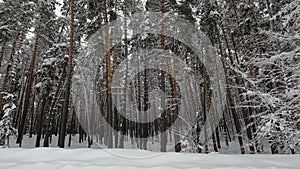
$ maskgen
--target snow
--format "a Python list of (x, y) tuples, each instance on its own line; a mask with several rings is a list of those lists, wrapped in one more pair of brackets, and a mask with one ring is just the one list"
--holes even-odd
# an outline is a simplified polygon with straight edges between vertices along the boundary
[[(63, 149), (56, 148), (57, 144), (57, 137), (53, 136), (52, 142), (50, 145), (51, 148), (34, 148), (36, 136), (34, 134), (32, 138), (30, 138), (25, 134), (22, 146), (26, 148), (16, 148), (19, 146), (15, 142), (15, 138), (11, 137), (10, 142), (10, 146), (15, 148), (0, 149), (0, 169), (26, 169), (31, 168), (54, 169), (107, 169), (129, 169), (144, 169), (148, 168), (155, 169), (216, 169), (299, 169), (300, 164), (299, 159), (300, 155), (269, 155), (271, 154), (253, 155), (225, 154), (212, 153), (210, 154), (199, 154), (177, 153), (171, 152), (165, 153), (153, 152), (134, 149), (127, 144), (128, 149), (103, 149), (104, 146), (92, 145), (92, 149), (87, 149), (87, 142), (85, 141), (81, 143), (78, 142), (78, 135), (72, 136), (72, 145)], [(232, 142), (230, 147), (228, 147), (231, 151), (234, 149), (238, 150), (230, 153), (239, 153), (238, 143)], [(68, 141), (68, 139), (66, 139), (66, 146)], [(224, 151), (228, 153), (228, 149)], [(188, 142), (183, 143), (188, 145)]]
[(45, 59), (42, 65), (45, 66), (49, 66), (53, 64), (56, 60), (56, 58), (49, 58)]
[(4, 112), (4, 116), (9, 116), (10, 113), (15, 109), (16, 109), (16, 105), (13, 103), (9, 103), (11, 104), (5, 104), (3, 107)]
[(298, 169), (300, 164), (300, 155), (294, 156), (278, 155), (274, 156), (268, 155), (242, 155), (200, 154), (174, 153), (158, 153), (139, 150), (107, 149), (70, 149), (48, 148), (25, 149), (17, 148), (12, 148), (10, 149), (0, 149), (0, 168), (11, 169), (41, 168), (46, 169), (53, 169), (57, 168), (64, 169), (113, 169), (120, 168), (125, 169), (146, 168), (157, 169), (161, 168), (172, 169), (184, 168), (201, 169)]
[(34, 30), (34, 27), (31, 27), (27, 33), (26, 35), (26, 39), (30, 39), (34, 38), (35, 33), (34, 32), (35, 28)]
[(184, 1), (182, 0), (176, 0), (176, 2), (178, 5), (182, 5)]
[(43, 84), (43, 82), (41, 82), (37, 83), (34, 87), (36, 88), (40, 88)]

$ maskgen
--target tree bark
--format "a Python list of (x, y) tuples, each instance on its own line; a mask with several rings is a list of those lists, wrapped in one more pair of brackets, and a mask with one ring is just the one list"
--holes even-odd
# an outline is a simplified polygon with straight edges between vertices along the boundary
[[(128, 14), (127, 7), (127, 0), (124, 0), (124, 34), (125, 40), (124, 38), (125, 44), (124, 46), (125, 50), (124, 57), (127, 58), (128, 56), (128, 49), (127, 32), (127, 18)], [(128, 59), (126, 59), (126, 63), (125, 78), (125, 85), (123, 93), (124, 93), (124, 100), (123, 104), (122, 111), (127, 111), (127, 97), (128, 79)], [(127, 125), (128, 125), (126, 121), (126, 113), (123, 114), (125, 114), (125, 118), (122, 118), (121, 121), (122, 126), (121, 127), (121, 133), (120, 137), (119, 148), (124, 148), (124, 138), (127, 133)]]
[[(160, 151), (162, 152), (166, 152), (167, 136), (166, 129), (167, 125), (166, 127), (167, 120), (166, 117), (162, 114), (161, 119), (161, 144)], [(163, 60), (162, 66), (166, 66), (164, 65), (165, 63), (165, 43), (164, 26), (162, 26), (161, 29), (161, 51), (163, 59)], [(160, 80), (161, 90), (164, 91), (165, 91), (165, 73), (162, 71), (160, 78), (161, 78)], [(164, 5), (164, 0), (160, 0), (160, 11), (161, 17), (163, 17), (165, 12)], [(165, 100), (166, 98), (162, 96), (161, 99), (161, 104), (162, 110), (165, 110), (166, 106), (165, 105)]]
[(6, 43), (4, 42), (3, 41), (2, 46), (0, 52), (0, 68), (1, 68), (4, 55), (5, 49), (5, 47)]
[(41, 108), (38, 116), (36, 117), (38, 117), (37, 128), (37, 134), (36, 143), (36, 147), (40, 147), (40, 143), (42, 132), (43, 124), (44, 120), (45, 108), (47, 106), (48, 100), (48, 94), (50, 90), (50, 88), (49, 84), (45, 84), (47, 85), (46, 88), (46, 94), (44, 94), (42, 101)]
[(64, 148), (65, 144), (65, 140), (66, 130), (67, 121), (69, 109), (70, 90), (71, 88), (72, 67), (73, 56), (74, 44), (74, 23), (75, 9), (75, 5), (74, 0), (71, 0), (70, 4), (71, 8), (71, 23), (70, 28), (71, 26), (70, 37), (70, 41), (69, 54), (67, 70), (66, 83), (66, 92), (64, 98), (65, 98), (63, 107), (62, 118), (61, 118), (59, 134), (58, 145), (60, 148)]
[(35, 109), (34, 105), (35, 99), (35, 93), (33, 93), (33, 96), (31, 102), (31, 106), (30, 111), (31, 113), (30, 122), (29, 137), (30, 138), (32, 138), (34, 123), (34, 113)]
[(33, 79), (33, 75), (34, 71), (36, 57), (38, 48), (39, 35), (39, 31), (38, 29), (36, 36), (34, 49), (31, 61), (30, 67), (28, 73), (28, 83), (26, 89), (24, 103), (23, 111), (20, 123), (20, 125), (18, 128), (18, 132), (17, 143), (19, 143), (20, 148), (22, 145), (23, 133), (24, 135), (25, 129), (25, 124), (29, 107), (30, 107), (30, 98), (32, 90)]
[(75, 121), (75, 112), (74, 108), (71, 109), (73, 110), (72, 115), (70, 129), (69, 137), (68, 146), (69, 148), (71, 146), (71, 142), (72, 138), (73, 130), (75, 127), (75, 123), (74, 125)]
[[(231, 0), (233, 7), (234, 15), (236, 19), (236, 23), (238, 28), (239, 33), (242, 43), (244, 53), (247, 61), (250, 61), (249, 51), (246, 45), (247, 45), (246, 42), (244, 35), (244, 33), (240, 26), (240, 18), (237, 12), (237, 9), (235, 0)], [(255, 77), (255, 75), (254, 68), (252, 63), (250, 63), (249, 66), (249, 71), (251, 76), (254, 77)]]
[[(108, 0), (104, 0), (104, 18), (106, 37), (106, 47), (107, 51), (106, 60), (106, 82), (107, 94), (106, 92), (107, 98), (107, 119), (109, 124), (113, 124), (112, 122), (113, 118), (112, 103), (112, 97), (111, 88), (112, 84), (111, 69), (110, 43), (110, 39), (108, 23), (107, 1)], [(111, 126), (108, 125), (107, 128), (107, 144), (108, 148), (113, 148), (113, 144), (112, 131)]]
[(231, 91), (231, 87), (230, 86), (228, 77), (226, 64), (224, 54), (223, 56), (223, 51), (220, 38), (220, 36), (218, 33), (219, 48), (224, 71), (225, 75), (226, 86), (227, 98), (230, 108), (233, 118), (235, 124), (236, 130), (238, 137), (238, 141), (240, 146), (241, 154), (245, 154), (244, 145), (243, 147), (243, 142), (241, 134), (241, 128), (240, 123), (238, 117), (238, 115), (235, 109), (235, 106), (233, 98)]

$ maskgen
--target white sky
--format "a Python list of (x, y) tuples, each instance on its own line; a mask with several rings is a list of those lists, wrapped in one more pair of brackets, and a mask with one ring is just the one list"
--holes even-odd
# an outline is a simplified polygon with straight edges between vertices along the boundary
[(61, 10), (62, 5), (63, 7), (63, 0), (58, 0), (56, 1), (60, 4), (56, 4), (55, 7), (55, 12), (58, 17), (62, 17)]

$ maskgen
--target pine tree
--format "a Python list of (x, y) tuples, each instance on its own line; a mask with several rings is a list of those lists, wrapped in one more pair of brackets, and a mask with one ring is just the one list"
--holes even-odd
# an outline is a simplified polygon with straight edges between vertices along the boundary
[(13, 127), (12, 122), (12, 114), (14, 110), (15, 112), (16, 106), (14, 103), (14, 95), (6, 93), (3, 94), (5, 94), (4, 99), (6, 102), (6, 103), (3, 107), (4, 114), (1, 120), (0, 121), (0, 146), (9, 146), (9, 140), (10, 136), (16, 136), (17, 134), (17, 130)]

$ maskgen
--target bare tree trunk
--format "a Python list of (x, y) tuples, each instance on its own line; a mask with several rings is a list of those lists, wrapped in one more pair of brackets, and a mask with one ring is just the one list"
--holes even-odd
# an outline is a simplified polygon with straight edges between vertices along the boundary
[[(160, 125), (161, 129), (161, 152), (166, 152), (167, 136), (166, 129), (167, 125), (166, 127), (167, 120), (166, 115), (162, 113), (161, 120), (161, 127)], [(164, 91), (165, 91), (165, 72), (162, 72), (161, 75), (161, 83), (160, 81), (161, 85), (161, 90)], [(161, 106), (164, 111), (166, 107), (165, 104), (165, 98), (163, 95), (161, 98)]]
[(22, 144), (23, 135), (25, 131), (25, 124), (29, 107), (30, 107), (30, 98), (32, 90), (33, 79), (33, 75), (35, 64), (36, 57), (38, 48), (39, 34), (38, 29), (36, 36), (34, 49), (33, 53), (29, 70), (28, 75), (28, 83), (26, 89), (24, 102), (24, 106), (22, 115), (19, 127), (18, 128), (18, 134), (19, 132), (17, 139), (17, 143), (19, 143), (20, 148)]
[[(161, 144), (160, 151), (162, 152), (166, 152), (167, 138), (166, 127), (167, 120), (164, 114), (162, 114), (161, 119)], [(165, 58), (165, 52), (164, 54), (165, 46), (165, 41), (164, 28), (162, 25), (161, 30), (161, 46), (162, 56), (164, 60)], [(160, 84), (161, 86), (161, 90), (164, 91), (165, 91), (165, 72), (162, 71), (160, 79), (161, 80)], [(160, 0), (160, 11), (162, 18), (163, 16), (165, 11), (164, 6), (164, 0)], [(161, 97), (161, 106), (164, 111), (166, 107), (165, 104), (165, 97)], [(161, 66), (165, 66), (165, 62), (163, 60), (163, 65)]]
[(71, 123), (70, 128), (69, 139), (68, 143), (68, 147), (72, 146), (71, 145), (72, 136), (73, 132), (72, 133), (73, 129), (74, 127), (75, 129), (75, 123), (74, 125), (75, 121), (75, 111), (72, 107), (73, 112), (72, 113)]
[[(127, 0), (124, 0), (124, 20), (124, 32), (125, 40), (124, 38), (125, 43), (124, 47), (125, 49), (125, 53), (124, 53), (126, 60), (125, 81), (125, 85), (123, 93), (125, 94), (124, 99), (122, 111), (127, 111), (127, 99), (128, 77), (128, 61), (127, 56), (128, 58), (128, 52), (127, 29), (127, 18), (128, 14), (127, 7)], [(124, 148), (124, 138), (127, 132), (127, 126), (128, 124), (126, 122), (126, 113), (122, 113), (125, 115), (125, 118), (122, 118), (121, 121), (122, 126), (121, 129), (121, 133), (120, 137), (119, 148)]]
[(22, 78), (21, 77), (22, 81), (21, 79), (22, 83), (21, 86), (22, 86), (21, 90), (19, 94), (19, 95), (18, 99), (19, 98), (17, 111), (14, 113), (13, 120), (13, 125), (17, 127), (19, 126), (19, 120), (18, 120), (21, 115), (21, 114), (23, 107), (24, 102), (24, 98), (26, 87), (27, 82), (28, 80), (24, 74)]
[(30, 138), (32, 138), (34, 123), (34, 114), (35, 106), (34, 108), (35, 98), (35, 93), (33, 93), (31, 103), (30, 114), (31, 112), (30, 122), (29, 137)]
[(217, 126), (215, 131), (216, 133), (217, 146), (220, 150), (221, 149), (221, 145), (220, 136), (219, 126)]
[[(231, 142), (230, 131), (229, 133), (228, 125), (227, 124), (225, 115), (227, 115), (224, 111), (223, 116), (223, 123), (224, 127), (225, 139), (226, 146), (229, 146), (229, 142)], [(227, 108), (225, 110), (227, 113)]]
[(46, 105), (47, 107), (48, 99), (48, 94), (50, 90), (50, 86), (49, 84), (45, 84), (47, 85), (46, 88), (46, 94), (44, 94), (42, 101), (41, 107), (38, 117), (37, 115), (38, 120), (37, 125), (37, 134), (36, 143), (36, 147), (40, 147), (40, 143), (42, 131), (44, 119), (45, 109)]
[[(246, 45), (247, 45), (246, 42), (244, 35), (244, 33), (240, 26), (240, 18), (237, 12), (237, 9), (235, 0), (231, 0), (233, 7), (234, 15), (236, 19), (236, 22), (240, 36), (242, 43), (244, 53), (247, 60), (248, 61), (250, 61), (249, 51)], [(252, 63), (250, 63), (249, 66), (250, 75), (253, 77), (255, 77), (255, 75), (254, 68)]]
[[(174, 47), (173, 64), (173, 80), (171, 81), (172, 87), (171, 85), (172, 97), (172, 105), (174, 106), (174, 110), (172, 110), (172, 120), (173, 122), (174, 118), (178, 116), (179, 112), (178, 112), (179, 110), (177, 97), (176, 80), (176, 58), (178, 46), (176, 43), (175, 38), (173, 43)], [(173, 131), (174, 138), (175, 152), (180, 152), (181, 150), (180, 137), (179, 130), (180, 124), (177, 125), (179, 126), (175, 125), (174, 128), (175, 131)]]
[[(46, 129), (45, 137), (43, 145), (45, 147), (49, 147), (49, 137), (53, 136), (52, 135), (52, 131), (50, 130), (51, 126), (50, 126), (51, 121), (55, 121), (54, 117), (54, 113), (53, 112), (56, 104), (59, 98), (59, 92), (60, 94), (62, 84), (63, 84), (66, 72), (66, 68), (63, 68), (63, 72), (62, 72), (54, 95), (53, 98), (50, 103), (50, 107), (48, 115), (48, 119), (47, 121), (45, 131)], [(54, 124), (52, 124), (52, 125), (55, 129)]]
[(2, 46), (0, 52), (0, 68), (1, 68), (4, 55), (5, 49), (5, 47), (6, 43), (4, 42), (3, 41)]
[[(223, 17), (221, 17), (221, 19), (220, 23), (221, 29), (223, 33), (225, 42), (228, 49), (231, 47), (229, 47), (228, 38), (229, 40), (227, 32), (225, 28)], [(228, 50), (229, 58), (232, 64), (234, 64), (234, 62), (231, 52), (231, 50)], [(218, 13), (222, 14), (221, 13), (220, 9), (218, 3), (218, 2), (219, 1), (215, 0), (215, 4), (217, 8)]]
[(226, 87), (227, 97), (230, 108), (233, 118), (235, 124), (236, 130), (238, 137), (239, 144), (240, 146), (241, 154), (245, 154), (245, 151), (243, 146), (243, 142), (241, 134), (241, 128), (240, 123), (238, 117), (238, 115), (235, 109), (235, 106), (233, 98), (231, 91), (231, 87), (230, 86), (228, 77), (226, 64), (224, 54), (223, 56), (223, 51), (221, 43), (220, 35), (218, 33), (218, 36), (219, 48), (222, 62), (225, 75)]
[[(106, 64), (106, 78), (107, 98), (107, 119), (109, 124), (113, 124), (112, 122), (113, 118), (112, 103), (112, 96), (111, 89), (112, 85), (111, 68), (111, 63), (110, 43), (110, 39), (108, 23), (107, 1), (108, 0), (104, 0), (104, 20), (105, 24), (106, 40), (106, 47), (107, 51)], [(111, 126), (108, 125), (107, 128), (107, 144), (108, 148), (113, 148), (113, 144), (112, 131)]]
[(69, 109), (70, 90), (71, 86), (72, 67), (73, 56), (74, 44), (74, 23), (75, 9), (75, 5), (74, 0), (72, 0), (70, 1), (71, 11), (71, 23), (70, 27), (71, 27), (70, 37), (70, 41), (69, 54), (67, 70), (66, 83), (66, 92), (64, 98), (65, 98), (63, 108), (62, 116), (60, 124), (59, 136), (58, 145), (60, 148), (64, 148), (65, 144), (65, 140), (66, 130), (67, 121)]
[(217, 142), (215, 134), (215, 132), (213, 132), (212, 135), (213, 145), (215, 153), (216, 152), (218, 152)]
[(207, 155), (209, 153), (208, 146), (208, 142), (207, 144), (208, 138), (207, 133), (207, 129), (205, 125), (205, 124), (207, 121), (207, 116), (209, 109), (208, 110), (209, 106), (209, 103), (208, 105), (209, 99), (209, 93), (208, 91), (209, 89), (207, 85), (208, 84), (206, 78), (204, 78), (203, 93), (203, 125), (201, 126), (204, 126), (205, 144), (204, 147), (204, 151)]
[[(144, 71), (144, 98), (143, 102), (144, 108), (141, 110), (145, 112), (149, 109), (149, 96), (148, 76), (147, 59), (145, 55), (144, 58), (144, 66), (145, 64)], [(147, 145), (149, 133), (148, 132), (150, 126), (148, 126), (148, 123), (144, 123), (142, 127), (142, 139), (143, 137), (142, 148), (145, 150), (147, 150)], [(145, 113), (143, 119), (144, 117), (144, 122), (147, 122), (148, 120), (148, 114)]]
[(81, 125), (79, 125), (79, 143), (83, 142), (83, 130)]
[[(141, 110), (142, 105), (141, 98), (141, 77), (139, 71), (140, 73), (140, 58), (138, 58), (137, 71), (138, 72), (137, 77), (137, 98), (135, 99), (139, 100), (137, 102), (138, 106), (138, 110)], [(140, 127), (136, 124), (135, 125), (135, 133), (137, 145), (138, 148), (142, 148), (141, 147), (142, 138), (138, 137), (141, 136), (142, 128), (138, 128)], [(138, 120), (139, 119), (141, 119), (141, 116), (139, 112), (137, 115)]]

